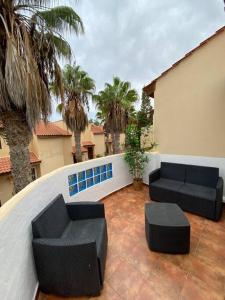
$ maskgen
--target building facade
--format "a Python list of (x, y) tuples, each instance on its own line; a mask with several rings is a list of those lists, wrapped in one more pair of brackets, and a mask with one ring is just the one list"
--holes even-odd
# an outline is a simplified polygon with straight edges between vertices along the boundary
[(225, 49), (225, 27), (223, 27), (180, 60), (144, 88), (146, 92), (155, 99), (154, 128), (154, 137), (159, 149), (160, 153), (182, 155), (202, 156), (209, 157), (225, 157), (225, 119), (224, 115), (225, 111), (225, 61), (224, 57)]
[[(56, 169), (65, 165), (72, 164), (73, 162), (71, 139), (71, 134), (67, 131), (60, 128), (49, 122), (46, 126), (42, 121), (37, 126), (33, 134), (33, 138), (29, 146), (30, 154), (30, 158), (32, 169), (32, 179), (34, 180), (39, 177)], [(2, 138), (0, 138), (0, 204), (3, 205), (8, 199), (12, 197), (13, 191), (13, 185), (11, 173), (11, 165), (9, 155), (9, 149)]]
[[(76, 161), (74, 136), (67, 129), (65, 124), (62, 120), (55, 122), (49, 122), (47, 125), (42, 122), (39, 123), (34, 131), (32, 140), (29, 146), (30, 154), (30, 158), (32, 169), (32, 178), (33, 180), (54, 170), (63, 166), (75, 163)], [(105, 156), (106, 150), (106, 141), (103, 128), (102, 126), (97, 126), (93, 124), (89, 124), (86, 130), (81, 134), (82, 152), (82, 159), (83, 161), (99, 157)], [(9, 155), (9, 148), (1, 137), (0, 139), (0, 205), (3, 205), (6, 201), (12, 197), (13, 191), (13, 185), (11, 173), (11, 165)], [(112, 152), (112, 146), (111, 139), (109, 139), (108, 146), (110, 150), (110, 155)], [(121, 143), (124, 139), (124, 135), (121, 135)]]

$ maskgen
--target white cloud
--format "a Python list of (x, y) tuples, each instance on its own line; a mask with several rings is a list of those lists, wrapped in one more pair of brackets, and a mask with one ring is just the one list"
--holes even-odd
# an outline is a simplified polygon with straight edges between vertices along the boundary
[[(123, 80), (127, 80), (131, 82), (132, 86), (140, 92), (142, 87), (153, 79), (162, 72), (218, 29), (224, 25), (224, 13), (222, 0), (167, 0), (160, 1), (156, 0), (115, 0), (111, 1), (107, 0), (80, 0), (77, 5), (75, 1), (70, 1), (69, 3), (81, 17), (87, 30), (83, 37), (70, 36), (69, 40), (75, 55), (77, 64), (82, 66), (96, 82), (97, 90), (104, 88), (104, 83), (112, 80), (113, 75), (117, 75)], [(69, 4), (66, 0), (62, 3)]]

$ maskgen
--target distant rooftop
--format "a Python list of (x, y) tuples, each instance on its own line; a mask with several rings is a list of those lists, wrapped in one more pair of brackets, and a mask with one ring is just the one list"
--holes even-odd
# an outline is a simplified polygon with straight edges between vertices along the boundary
[(49, 123), (45, 124), (42, 120), (41, 122), (39, 122), (35, 129), (35, 134), (40, 137), (41, 136), (71, 136), (71, 133), (69, 131), (62, 129), (56, 125), (52, 123)]
[(95, 144), (93, 142), (89, 141), (83, 141), (82, 143), (84, 147), (89, 146), (95, 146)]
[[(81, 151), (82, 153), (87, 152), (88, 152), (87, 148), (86, 148), (83, 146), (81, 146)], [(76, 146), (72, 146), (72, 153), (75, 154), (76, 150)]]
[[(10, 173), (11, 171), (11, 166), (10, 157), (8, 156), (4, 156), (6, 157), (0, 157), (0, 175), (3, 174)], [(32, 152), (30, 152), (30, 163), (32, 164), (36, 164), (41, 162), (41, 160)]]
[(93, 124), (91, 126), (91, 130), (94, 135), (103, 134), (104, 134), (104, 131), (103, 126), (99, 125), (100, 126)]

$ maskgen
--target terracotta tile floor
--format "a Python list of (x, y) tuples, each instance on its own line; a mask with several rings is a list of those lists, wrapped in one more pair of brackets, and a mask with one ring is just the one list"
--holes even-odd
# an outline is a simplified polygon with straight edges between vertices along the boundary
[[(106, 269), (104, 288), (100, 297), (92, 298), (66, 298), (79, 300), (94, 299), (111, 300), (128, 299), (143, 300), (160, 299), (165, 300), (169, 299), (174, 300), (208, 300), (225, 300), (225, 208), (220, 222), (215, 222), (187, 213), (186, 213), (191, 225), (191, 250), (189, 255), (173, 255), (156, 253), (152, 252), (148, 249), (145, 237), (144, 222), (144, 203), (149, 200), (148, 189), (145, 185), (143, 190), (139, 192), (134, 191), (132, 185), (108, 197), (104, 200), (108, 229), (109, 242)], [(40, 294), (39, 300), (58, 300), (63, 298), (50, 295)]]

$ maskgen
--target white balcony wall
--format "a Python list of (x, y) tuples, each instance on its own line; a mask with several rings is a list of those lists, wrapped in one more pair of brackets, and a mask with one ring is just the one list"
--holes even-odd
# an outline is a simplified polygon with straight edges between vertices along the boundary
[[(34, 298), (38, 284), (33, 259), (31, 242), (32, 240), (31, 221), (57, 194), (62, 193), (66, 202), (75, 201), (97, 201), (113, 192), (118, 190), (132, 183), (132, 178), (129, 174), (127, 166), (123, 159), (122, 155), (114, 155), (64, 167), (50, 173), (33, 182), (7, 202), (0, 210), (0, 300), (30, 300)], [(77, 172), (105, 164), (112, 163), (113, 175), (112, 179), (109, 179), (85, 190), (72, 197), (69, 197), (68, 176)]]

